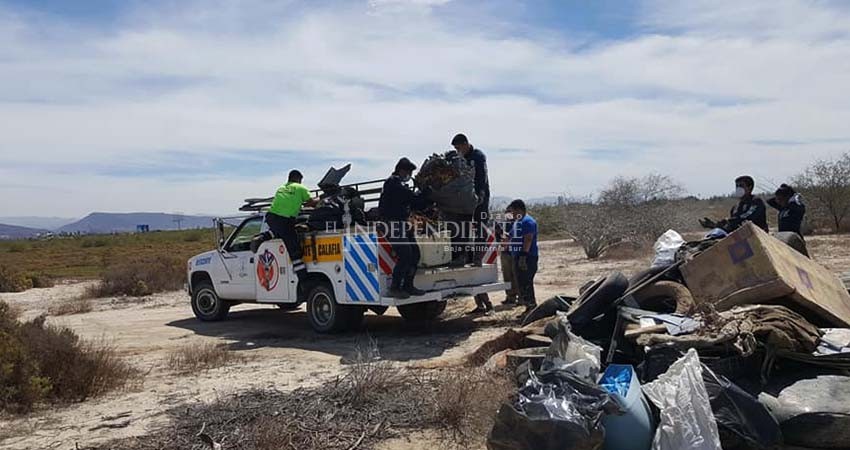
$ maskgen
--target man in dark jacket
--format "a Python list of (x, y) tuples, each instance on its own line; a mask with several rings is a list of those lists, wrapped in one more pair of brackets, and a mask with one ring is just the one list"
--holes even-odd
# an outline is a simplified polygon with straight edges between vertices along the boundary
[(715, 222), (707, 218), (700, 220), (701, 225), (707, 228), (722, 228), (725, 232), (730, 233), (736, 230), (746, 222), (750, 222), (767, 232), (769, 231), (768, 227), (765, 202), (759, 198), (753, 195), (754, 185), (754, 179), (749, 176), (740, 176), (735, 181), (736, 189), (735, 194), (739, 199), (739, 203), (730, 210), (730, 218)]
[[(467, 243), (472, 241), (473, 247), (483, 246), (485, 241), (483, 234), (489, 220), (489, 208), (490, 190), (486, 158), (485, 154), (480, 149), (474, 148), (464, 134), (458, 134), (453, 137), (451, 144), (460, 155), (473, 165), (475, 171), (474, 180), (474, 188), (478, 201), (472, 216), (464, 220), (475, 225), (475, 235), (470, 239), (464, 239), (460, 242)], [(479, 247), (472, 252), (462, 252), (452, 261), (452, 265), (456, 266), (465, 264), (470, 254), (474, 264), (479, 265), (484, 253)], [(477, 308), (471, 312), (489, 314), (493, 308), (488, 295), (484, 293), (475, 296)]]
[(782, 184), (775, 192), (775, 196), (767, 201), (766, 203), (778, 211), (778, 232), (793, 232), (802, 236), (801, 227), (805, 216), (806, 208), (802, 201), (801, 196), (790, 186), (786, 184)]
[(393, 173), (384, 183), (379, 202), (379, 208), (387, 227), (385, 237), (391, 245), (398, 259), (393, 270), (391, 286), (387, 295), (394, 298), (405, 299), (412, 296), (424, 295), (424, 291), (415, 288), (414, 280), (420, 257), (420, 252), (409, 220), (412, 207), (418, 209), (424, 206), (425, 200), (423, 194), (415, 192), (405, 184), (410, 181), (412, 174), (416, 167), (408, 158), (401, 158), (396, 165)]

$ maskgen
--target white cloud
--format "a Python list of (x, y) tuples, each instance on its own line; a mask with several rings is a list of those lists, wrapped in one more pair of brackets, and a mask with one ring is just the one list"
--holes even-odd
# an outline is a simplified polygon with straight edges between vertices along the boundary
[[(203, 152), (246, 149), (305, 150), (340, 159), (369, 158), (379, 162), (354, 169), (351, 178), (381, 177), (402, 154), (418, 159), (447, 148), (451, 135), (462, 130), (483, 149), (525, 148), (532, 153), (490, 153), (491, 181), (498, 196), (534, 196), (562, 192), (588, 194), (614, 175), (665, 172), (683, 180), (693, 192), (728, 191), (729, 180), (743, 170), (770, 179), (782, 179), (813, 158), (847, 149), (850, 98), (842, 94), (850, 83), (850, 38), (837, 31), (850, 25), (844, 11), (811, 3), (787, 2), (782, 7), (823, 27), (824, 33), (791, 22), (785, 12), (770, 13), (759, 7), (731, 8), (721, 16), (700, 2), (687, 7), (651, 2), (639, 20), (652, 30), (628, 39), (575, 48), (564, 35), (512, 36), (475, 26), (460, 28), (448, 25), (436, 11), (445, 1), (383, 1), (310, 10), (297, 3), (244, 2), (137, 11), (111, 30), (42, 27), (44, 22), (0, 13), (0, 37), (10, 44), (0, 48), (0, 162), (0, 175), (13, 195), (4, 195), (0, 208), (10, 214), (81, 214), (91, 210), (176, 210), (207, 213), (232, 209), (239, 199), (272, 191), (279, 173), (306, 161), (268, 161), (268, 175), (252, 180), (223, 174), (218, 180), (127, 179), (87, 173), (80, 165), (116, 164), (143, 155), (154, 160), (167, 151)], [(587, 160), (586, 149), (628, 150), (629, 161)], [(24, 171), (41, 161), (68, 165), (66, 173)], [(810, 145), (780, 148), (753, 143), (766, 140), (815, 141)], [(32, 188), (33, 180), (52, 193), (55, 205), (35, 202), (45, 194)]]

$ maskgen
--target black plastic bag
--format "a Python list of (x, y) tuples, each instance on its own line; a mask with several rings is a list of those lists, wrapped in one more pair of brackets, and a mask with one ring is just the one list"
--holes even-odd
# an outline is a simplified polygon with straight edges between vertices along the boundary
[(617, 413), (620, 409), (604, 389), (580, 379), (571, 373), (563, 370), (555, 370), (536, 374), (530, 373), (528, 383), (519, 391), (515, 402), (503, 404), (496, 418), (494, 426), (488, 437), (487, 446), (489, 450), (595, 450), (601, 448), (605, 434), (601, 421), (603, 413)]
[[(782, 433), (778, 422), (771, 414), (757, 399), (723, 376), (715, 374), (711, 369), (703, 365), (702, 376), (710, 401), (712, 411), (721, 434), (721, 439), (724, 449), (728, 448), (767, 449), (783, 443)], [(731, 441), (742, 441), (740, 446), (727, 444), (730, 440), (727, 433), (733, 434)]]

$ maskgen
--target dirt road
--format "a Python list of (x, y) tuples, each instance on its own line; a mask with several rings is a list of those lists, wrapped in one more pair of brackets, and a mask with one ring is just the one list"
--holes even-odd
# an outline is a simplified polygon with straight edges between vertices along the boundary
[[(0, 447), (7, 449), (67, 449), (123, 437), (141, 435), (166, 424), (165, 410), (193, 402), (207, 402), (234, 392), (251, 388), (271, 388), (286, 390), (318, 384), (336, 376), (355, 358), (358, 347), (365, 348), (374, 343), (383, 359), (414, 367), (418, 367), (457, 360), (511, 325), (518, 310), (502, 310), (494, 316), (473, 318), (463, 313), (473, 307), (470, 298), (451, 302), (443, 321), (424, 326), (414, 326), (404, 321), (392, 310), (381, 317), (368, 313), (361, 333), (333, 336), (317, 335), (309, 328), (304, 310), (285, 312), (269, 306), (243, 305), (235, 307), (225, 322), (201, 323), (193, 317), (185, 292), (170, 292), (140, 299), (116, 298), (95, 300), (94, 312), (49, 318), (49, 323), (70, 327), (86, 339), (104, 340), (146, 374), (137, 387), (81, 403), (54, 407), (27, 416), (0, 420)], [(584, 259), (579, 248), (566, 241), (541, 242), (541, 271), (537, 279), (538, 300), (542, 300), (556, 293), (574, 294), (585, 281), (613, 270), (631, 273), (647, 265), (649, 255), (629, 259), (590, 261)], [(166, 363), (168, 354), (177, 349), (204, 342), (220, 343), (244, 357), (244, 362), (190, 375), (175, 374)], [(87, 284), (71, 282), (47, 289), (39, 289), (17, 294), (0, 294), (0, 299), (22, 307), (25, 319), (45, 313), (50, 305), (82, 294)], [(831, 269), (837, 272), (847, 269), (850, 256), (850, 235), (839, 238), (819, 238), (813, 247), (815, 258), (821, 253)], [(505, 297), (499, 292), (491, 297), (496, 305)]]

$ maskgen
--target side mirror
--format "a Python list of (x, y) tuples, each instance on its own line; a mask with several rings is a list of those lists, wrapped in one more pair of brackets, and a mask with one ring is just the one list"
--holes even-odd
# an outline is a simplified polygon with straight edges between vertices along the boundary
[(225, 235), (224, 224), (221, 220), (217, 222), (218, 246), (221, 250), (225, 242)]

